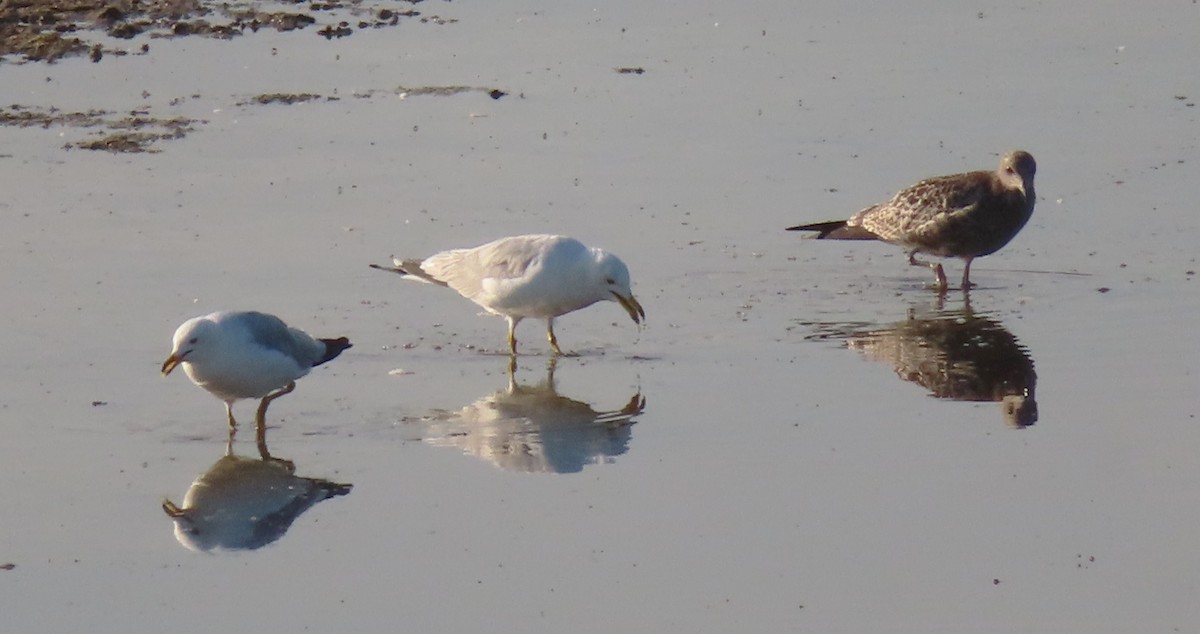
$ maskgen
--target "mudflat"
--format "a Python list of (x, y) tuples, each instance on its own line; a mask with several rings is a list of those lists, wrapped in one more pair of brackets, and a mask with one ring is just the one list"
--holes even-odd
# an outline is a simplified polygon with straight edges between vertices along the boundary
[[(0, 287), (6, 336), (0, 365), (1, 591), (11, 631), (233, 631), (255, 622), (262, 631), (880, 631), (1065, 632), (1185, 630), (1200, 619), (1193, 529), (1200, 516), (1196, 293), (1197, 106), (1200, 17), (1194, 5), (1068, 7), (919, 4), (456, 2), (357, 4), (4, 4), (4, 30), (38, 22), (80, 46), (74, 55), (38, 56), (40, 29), (0, 61)], [(615, 303), (590, 307), (555, 322), (565, 356), (554, 361), (540, 324), (520, 325), (521, 355), (511, 362), (500, 322), (452, 292), (403, 281), (367, 266), (523, 233), (562, 233), (621, 255), (648, 320), (640, 330)], [(895, 246), (802, 239), (784, 227), (846, 217), (925, 177), (994, 168), (1001, 154), (1019, 148), (1037, 157), (1037, 201), (1031, 220), (1006, 247), (971, 264), (972, 291), (956, 288), (962, 262), (945, 260), (951, 289), (941, 296)], [(159, 374), (177, 325), (217, 309), (265, 311), (321, 336), (346, 336), (355, 345), (272, 404), (261, 435), (248, 423), (230, 438), (221, 406), (181, 376)]]

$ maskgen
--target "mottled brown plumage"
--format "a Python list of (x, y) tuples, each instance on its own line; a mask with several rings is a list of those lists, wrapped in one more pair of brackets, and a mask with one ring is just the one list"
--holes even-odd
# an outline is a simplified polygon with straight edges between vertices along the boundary
[(995, 252), (1007, 244), (1023, 227), (1032, 215), (1035, 202), (1034, 179), (1036, 164), (1032, 156), (1025, 151), (1015, 151), (1004, 155), (996, 172), (979, 171), (927, 179), (900, 191), (889, 201), (868, 207), (844, 221), (833, 221), (794, 226), (787, 230), (817, 231), (816, 239), (857, 240), (879, 240), (903, 247), (908, 252), (910, 264), (930, 267), (937, 276), (937, 290), (944, 291), (948, 285), (941, 263), (917, 261), (916, 254), (923, 253), (939, 257), (958, 257), (966, 261), (962, 282), (964, 290), (970, 287), (969, 274), (972, 260)]
[(962, 309), (919, 315), (911, 310), (907, 320), (880, 326), (857, 323), (814, 323), (816, 333), (810, 338), (844, 340), (848, 348), (860, 351), (869, 359), (890, 364), (899, 378), (924, 386), (936, 397), (958, 401), (999, 402), (1004, 420), (1016, 428), (1035, 424), (1038, 418), (1036, 395), (1037, 374), (1029, 351), (1001, 322), (988, 316), (975, 314), (968, 305)]

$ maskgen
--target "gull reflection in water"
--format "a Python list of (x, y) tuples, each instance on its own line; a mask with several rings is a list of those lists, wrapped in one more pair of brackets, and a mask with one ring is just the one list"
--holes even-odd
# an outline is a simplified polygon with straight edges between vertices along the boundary
[(533, 386), (517, 383), (515, 358), (509, 362), (507, 387), (481, 398), (457, 411), (434, 413), (422, 440), (434, 446), (455, 447), (505, 470), (547, 473), (577, 473), (589, 464), (606, 463), (627, 451), (634, 417), (644, 412), (646, 400), (638, 390), (620, 410), (598, 411), (588, 403), (559, 395), (555, 383), (556, 358), (547, 363), (546, 380)]
[(1000, 402), (1003, 419), (1011, 426), (1021, 428), (1034, 424), (1039, 417), (1035, 394), (1037, 376), (1029, 353), (998, 320), (972, 313), (968, 302), (961, 310), (939, 310), (930, 316), (917, 317), (915, 309), (910, 309), (908, 319), (883, 327), (855, 324), (812, 323), (817, 332), (808, 338), (844, 340), (849, 348), (859, 350), (869, 359), (891, 364), (899, 377), (927, 388), (935, 397), (960, 401)]
[(183, 546), (195, 551), (232, 550), (250, 550), (260, 548), (281, 538), (300, 515), (320, 501), (348, 494), (353, 486), (321, 479), (295, 476), (296, 467), (293, 461), (272, 457), (266, 447), (264, 425), (258, 425), (258, 458), (235, 455), (233, 451), (233, 433), (231, 429), (225, 455), (194, 481), (184, 496), (182, 507), (164, 499), (163, 509), (174, 521), (176, 538)]

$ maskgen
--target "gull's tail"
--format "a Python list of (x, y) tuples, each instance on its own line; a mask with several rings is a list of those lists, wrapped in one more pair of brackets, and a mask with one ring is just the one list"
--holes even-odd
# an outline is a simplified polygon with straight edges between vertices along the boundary
[(313, 364), (314, 366), (320, 365), (337, 357), (345, 350), (353, 346), (346, 337), (340, 337), (336, 339), (319, 339), (319, 341), (325, 345), (325, 350), (322, 356), (317, 362)]
[(852, 227), (847, 225), (847, 221), (831, 221), (793, 226), (785, 229), (789, 231), (813, 231), (818, 233), (812, 238), (817, 239), (848, 240), (878, 240), (877, 235), (859, 226)]
[(405, 260), (393, 259), (394, 265), (390, 266), (371, 264), (369, 266), (375, 269), (396, 273), (410, 279), (442, 286), (447, 286), (446, 283), (431, 276), (421, 268), (422, 261), (418, 260)]

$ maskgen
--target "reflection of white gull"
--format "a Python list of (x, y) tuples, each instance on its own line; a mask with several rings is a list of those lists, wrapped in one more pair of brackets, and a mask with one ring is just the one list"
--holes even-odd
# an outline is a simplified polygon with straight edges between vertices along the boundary
[(237, 427), (231, 408), (234, 401), (247, 398), (262, 398), (256, 419), (261, 425), (269, 403), (276, 398), (289, 393), (295, 388), (295, 380), (308, 374), (311, 368), (333, 359), (352, 344), (344, 337), (333, 339), (315, 339), (300, 330), (289, 327), (276, 316), (256, 312), (218, 312), (187, 320), (175, 332), (172, 352), (162, 365), (162, 372), (165, 376), (181, 363), (192, 382), (208, 391), (225, 402), (229, 427)]
[(917, 252), (942, 257), (957, 257), (966, 260), (961, 287), (969, 289), (970, 264), (974, 258), (991, 254), (1003, 247), (1019, 232), (1031, 217), (1035, 202), (1034, 177), (1037, 167), (1032, 156), (1021, 150), (1004, 155), (996, 171), (979, 171), (927, 179), (900, 191), (891, 200), (865, 208), (847, 220), (790, 226), (788, 230), (817, 231), (817, 239), (854, 240), (879, 240), (900, 246), (908, 252), (910, 264), (930, 267), (936, 275), (938, 290), (946, 291), (947, 281), (941, 264), (916, 261)]
[(320, 501), (349, 493), (353, 485), (296, 476), (294, 464), (289, 461), (271, 458), (256, 459), (229, 454), (223, 457), (195, 480), (184, 497), (182, 508), (165, 499), (162, 509), (174, 520), (176, 538), (183, 546), (196, 551), (257, 549), (281, 538), (300, 515)]
[(645, 312), (631, 293), (629, 271), (620, 258), (601, 249), (588, 247), (573, 238), (551, 235), (524, 235), (500, 239), (474, 248), (443, 251), (423, 260), (406, 260), (395, 258), (393, 268), (371, 264), (373, 268), (399, 273), (410, 279), (449, 287), (493, 314), (507, 317), (509, 352), (516, 354), (515, 326), (524, 318), (541, 318), (547, 320), (547, 337), (555, 354), (561, 354), (553, 328), (555, 318), (601, 301), (617, 301), (637, 324), (645, 317)]
[(899, 378), (925, 386), (935, 397), (961, 401), (1000, 402), (1005, 422), (1017, 428), (1033, 425), (1039, 417), (1035, 395), (1037, 378), (1032, 359), (1026, 350), (1002, 324), (995, 320), (975, 315), (968, 309), (961, 311), (948, 311), (932, 317), (916, 317), (885, 327), (865, 327), (860, 324), (817, 324), (820, 339), (840, 339), (846, 341), (848, 347), (862, 352), (867, 358), (891, 364)]
[(424, 441), (432, 445), (455, 447), (504, 469), (523, 472), (572, 473), (581, 471), (585, 465), (606, 462), (627, 451), (634, 417), (644, 412), (645, 398), (636, 392), (622, 409), (597, 412), (590, 404), (558, 395), (554, 381), (554, 361), (548, 367), (546, 381), (534, 386), (519, 385), (515, 379), (515, 364), (509, 364), (509, 387), (481, 398), (457, 412), (439, 414), (426, 430)]

